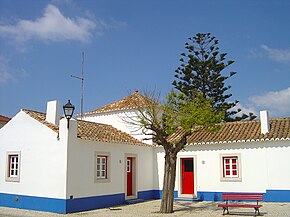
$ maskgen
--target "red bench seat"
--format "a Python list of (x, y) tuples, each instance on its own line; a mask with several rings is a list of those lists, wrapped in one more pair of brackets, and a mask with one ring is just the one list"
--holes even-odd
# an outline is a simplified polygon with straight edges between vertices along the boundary
[(247, 204), (218, 204), (218, 207), (235, 207), (250, 208), (259, 208), (263, 206), (261, 205)]
[[(263, 206), (261, 205), (259, 205), (258, 202), (263, 200), (263, 194), (257, 193), (223, 193), (222, 196), (222, 200), (226, 201), (224, 202), (226, 203), (218, 204), (218, 207), (222, 207), (223, 209), (223, 214), (224, 216), (226, 210), (228, 215), (229, 213), (228, 207), (250, 208), (254, 208), (255, 210), (255, 216), (258, 212), (258, 215), (260, 215), (259, 208)], [(239, 202), (242, 201), (256, 201), (256, 204), (244, 203)]]

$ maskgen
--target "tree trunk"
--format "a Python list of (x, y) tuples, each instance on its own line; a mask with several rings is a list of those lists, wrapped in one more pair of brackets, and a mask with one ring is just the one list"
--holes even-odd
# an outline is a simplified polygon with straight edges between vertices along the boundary
[(165, 156), (164, 178), (163, 185), (162, 198), (160, 210), (161, 213), (171, 213), (173, 212), (174, 192), (176, 173), (176, 167), (177, 153), (176, 153), (172, 150), (170, 151), (165, 151), (166, 155)]

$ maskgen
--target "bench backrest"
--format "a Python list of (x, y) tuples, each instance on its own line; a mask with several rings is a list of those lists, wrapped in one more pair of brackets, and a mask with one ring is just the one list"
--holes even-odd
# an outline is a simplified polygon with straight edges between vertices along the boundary
[(261, 193), (223, 193), (222, 196), (222, 200), (247, 200), (258, 201), (262, 201), (263, 199), (263, 194)]

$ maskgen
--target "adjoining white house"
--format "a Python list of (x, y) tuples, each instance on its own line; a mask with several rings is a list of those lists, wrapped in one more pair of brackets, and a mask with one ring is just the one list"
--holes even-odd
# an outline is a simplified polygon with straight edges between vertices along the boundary
[[(152, 145), (152, 136), (145, 135), (139, 127), (135, 125), (130, 124), (136, 115), (136, 109), (138, 106), (142, 106), (146, 104), (145, 96), (141, 95), (137, 89), (134, 93), (114, 102), (109, 104), (102, 107), (86, 113), (82, 115), (82, 118), (84, 120), (100, 123), (109, 124), (122, 131), (145, 143)], [(81, 115), (78, 115), (80, 119)]]
[[(71, 120), (68, 130), (66, 118), (59, 119), (58, 104), (55, 100), (48, 103), (47, 114), (37, 112), (29, 110), (22, 110), (5, 126), (0, 131), (0, 206), (14, 207), (47, 211), (61, 213), (69, 213), (111, 206), (124, 203), (129, 199), (156, 199), (161, 197), (164, 171), (164, 151), (162, 147), (154, 146), (147, 136), (142, 135), (142, 131), (133, 130), (123, 119), (135, 113), (134, 101), (142, 100), (142, 94), (136, 93), (101, 108), (84, 114), (81, 120)], [(288, 160), (290, 156), (290, 118), (268, 119), (267, 112), (263, 111), (260, 120), (235, 122), (222, 124), (220, 130), (215, 133), (203, 131), (199, 128), (195, 128), (193, 133), (188, 139), (188, 145), (178, 155), (175, 197), (190, 200), (196, 199), (200, 200), (219, 201), (223, 192), (259, 192), (264, 194), (264, 201), (290, 202), (290, 168)]]
[(61, 213), (69, 213), (123, 204), (126, 200), (134, 198), (149, 199), (156, 198), (152, 178), (154, 171), (154, 152), (152, 147), (109, 125), (71, 119), (68, 128), (66, 118), (59, 119), (59, 104), (56, 100), (48, 103), (47, 114), (29, 110), (23, 109), (6, 125), (0, 131), (0, 206), (4, 206)]
[[(252, 192), (264, 194), (264, 201), (273, 202), (290, 202), (290, 166), (289, 162), (290, 152), (290, 118), (280, 118), (268, 120), (264, 110), (261, 114), (261, 121), (257, 120), (249, 121), (242, 121), (222, 124), (220, 129), (217, 133), (212, 133), (200, 130), (199, 128), (193, 129), (195, 131), (188, 139), (188, 145), (178, 155), (176, 185), (176, 197), (180, 197), (197, 198), (201, 200), (214, 201), (221, 201), (221, 194), (224, 192)], [(162, 189), (163, 175), (164, 153), (163, 148), (154, 148), (158, 163), (159, 189)], [(268, 130), (261, 134), (261, 130)]]

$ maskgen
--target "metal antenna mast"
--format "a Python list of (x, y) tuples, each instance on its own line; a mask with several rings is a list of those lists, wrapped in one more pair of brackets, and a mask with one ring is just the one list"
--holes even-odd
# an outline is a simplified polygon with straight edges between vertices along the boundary
[(81, 80), (81, 121), (83, 118), (83, 111), (84, 95), (84, 51), (82, 51), (82, 76), (80, 77), (72, 75), (71, 76), (71, 77)]

